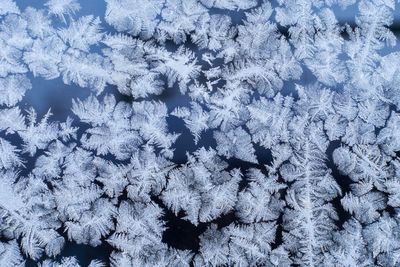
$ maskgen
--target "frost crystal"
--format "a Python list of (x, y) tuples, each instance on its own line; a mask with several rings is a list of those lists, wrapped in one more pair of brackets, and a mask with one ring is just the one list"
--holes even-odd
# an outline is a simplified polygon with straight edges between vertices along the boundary
[(40, 267), (73, 266), (106, 267), (169, 266), (400, 266), (400, 54), (397, 38), (399, 4), (393, 0), (106, 0), (102, 1), (50, 0), (40, 3), (18, 0), (0, 0), (0, 266), (23, 266), (33, 263)]

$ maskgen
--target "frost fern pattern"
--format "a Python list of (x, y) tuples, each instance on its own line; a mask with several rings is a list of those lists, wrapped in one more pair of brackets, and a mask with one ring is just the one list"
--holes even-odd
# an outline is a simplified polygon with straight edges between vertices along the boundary
[[(78, 267), (185, 266), (316, 266), (339, 267), (400, 266), (400, 49), (392, 26), (400, 11), (400, 3), (393, 0), (110, 0), (101, 1), (50, 0), (39, 3), (20, 0), (0, 0), (0, 266)], [(53, 101), (43, 109), (44, 100), (61, 92), (65, 113)], [(94, 248), (95, 256), (82, 257), (82, 249)], [(350, 22), (343, 21), (340, 14), (351, 14)], [(57, 87), (42, 93), (46, 84)], [(187, 230), (175, 230), (177, 223)]]

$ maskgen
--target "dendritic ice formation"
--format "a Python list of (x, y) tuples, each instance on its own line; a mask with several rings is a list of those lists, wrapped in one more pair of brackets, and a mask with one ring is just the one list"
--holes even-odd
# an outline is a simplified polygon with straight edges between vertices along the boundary
[[(137, 267), (148, 266), (333, 266), (337, 267), (400, 266), (400, 52), (395, 33), (390, 30), (399, 4), (393, 0), (109, 0), (102, 1), (50, 0), (40, 3), (25, 1), (0, 0), (0, 267), (27, 266), (53, 267), (91, 266)], [(27, 94), (35, 95), (36, 79), (55, 80), (90, 91), (89, 96), (67, 99), (71, 112), (62, 119), (55, 119), (55, 107), (50, 105), (42, 115), (31, 102)], [(192, 227), (193, 231), (174, 232), (181, 241), (191, 234), (197, 242), (191, 246), (170, 242), (165, 235), (173, 225), (168, 221), (171, 217)], [(64, 249), (72, 244), (97, 247), (98, 254), (86, 265)], [(102, 6), (101, 15), (83, 6), (90, 2), (97, 7)], [(350, 21), (337, 20), (338, 14), (351, 13)]]

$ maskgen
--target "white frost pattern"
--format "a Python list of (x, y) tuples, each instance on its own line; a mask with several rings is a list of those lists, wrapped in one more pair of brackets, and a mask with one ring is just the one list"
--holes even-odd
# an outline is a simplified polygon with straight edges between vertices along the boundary
[[(22, 266), (30, 262), (42, 267), (81, 266), (80, 259), (62, 252), (69, 244), (107, 248), (107, 255), (87, 261), (89, 267), (126, 266), (400, 266), (400, 54), (396, 36), (391, 27), (400, 7), (394, 0), (174, 0), (115, 0), (95, 1), (104, 6), (104, 14), (90, 14), (84, 3), (76, 0), (48, 0), (43, 4), (22, 8), (16, 0), (0, 0), (0, 266)], [(59, 120), (56, 107), (48, 106), (45, 113), (35, 109), (29, 98), (35, 91), (35, 82), (39, 80), (61, 80), (64, 84), (91, 90), (88, 97), (71, 99), (69, 116)], [(165, 234), (171, 226), (168, 220), (177, 220), (193, 227), (198, 243), (187, 246), (169, 241)], [(353, 13), (354, 23), (349, 25), (335, 17), (342, 11)], [(169, 103), (169, 94), (180, 101)]]

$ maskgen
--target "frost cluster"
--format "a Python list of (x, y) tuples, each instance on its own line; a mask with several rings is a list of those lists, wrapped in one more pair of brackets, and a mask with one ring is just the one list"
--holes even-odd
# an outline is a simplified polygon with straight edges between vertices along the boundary
[[(106, 7), (101, 18), (84, 9), (78, 0), (49, 0), (38, 6), (21, 8), (17, 0), (0, 0), (0, 267), (24, 266), (29, 261), (41, 267), (81, 267), (78, 258), (62, 254), (68, 243), (111, 248), (107, 260), (93, 259), (88, 267), (173, 266), (336, 266), (341, 267), (400, 266), (400, 52), (396, 36), (391, 30), (395, 14), (400, 10), (395, 0), (110, 0), (95, 2)], [(90, 97), (70, 99), (71, 113), (62, 120), (54, 119), (54, 109), (42, 114), (32, 106), (27, 95), (34, 92), (36, 79), (48, 80), (61, 79), (63, 83), (90, 91)], [(202, 229), (196, 249), (173, 246), (165, 237), (170, 216)], [(354, 13), (349, 24), (335, 18), (342, 12)], [(179, 159), (182, 149), (187, 159)]]

